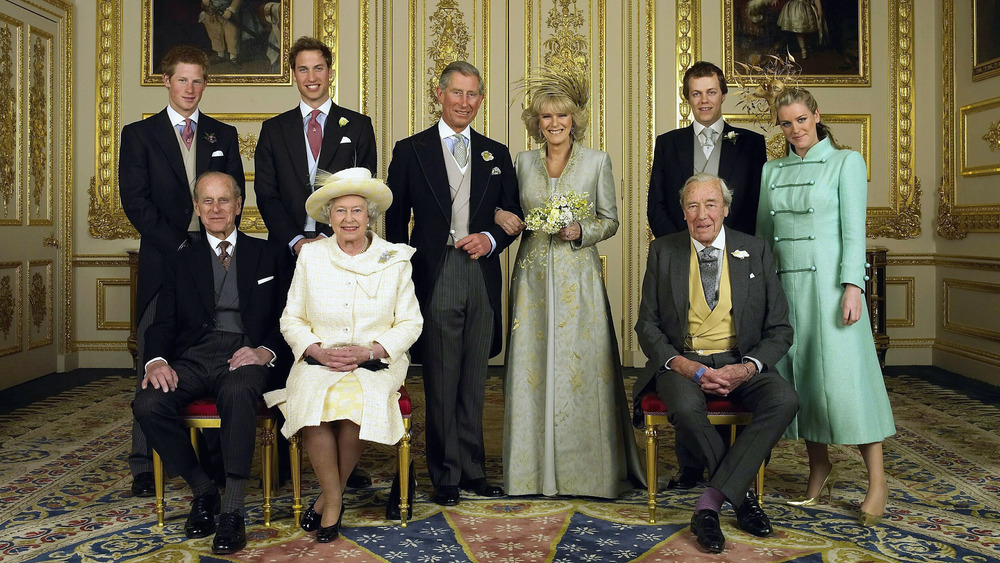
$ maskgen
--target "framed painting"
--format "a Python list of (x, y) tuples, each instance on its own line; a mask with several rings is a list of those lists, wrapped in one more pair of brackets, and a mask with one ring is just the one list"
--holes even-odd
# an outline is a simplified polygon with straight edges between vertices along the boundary
[(212, 85), (290, 84), (290, 70), (286, 62), (290, 46), (291, 0), (143, 0), (142, 15), (142, 85), (162, 85), (161, 59), (170, 49), (179, 45), (191, 45), (204, 51), (209, 61), (208, 71)]
[(802, 70), (798, 83), (804, 86), (828, 85), (849, 86), (870, 86), (870, 0), (724, 0), (724, 46), (725, 72), (734, 79), (742, 70), (738, 63), (760, 65), (769, 54), (793, 60)]
[(1000, 0), (973, 0), (973, 68), (972, 77), (974, 81), (983, 80), (1000, 74)]

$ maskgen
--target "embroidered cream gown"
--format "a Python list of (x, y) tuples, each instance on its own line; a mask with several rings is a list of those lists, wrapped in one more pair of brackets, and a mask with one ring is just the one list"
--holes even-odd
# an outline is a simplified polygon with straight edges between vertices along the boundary
[(543, 204), (552, 194), (575, 191), (594, 203), (594, 216), (581, 221), (582, 239), (570, 243), (542, 232), (523, 232), (510, 285), (510, 328), (506, 360), (504, 448), (503, 454), (505, 490), (512, 495), (533, 494), (614, 497), (629, 487), (628, 475), (643, 475), (630, 423), (616, 338), (603, 279), (597, 243), (613, 236), (619, 227), (610, 157), (606, 153), (574, 145), (565, 170), (559, 179), (550, 179), (544, 164), (545, 149), (519, 153), (515, 163), (522, 207), (525, 213)]

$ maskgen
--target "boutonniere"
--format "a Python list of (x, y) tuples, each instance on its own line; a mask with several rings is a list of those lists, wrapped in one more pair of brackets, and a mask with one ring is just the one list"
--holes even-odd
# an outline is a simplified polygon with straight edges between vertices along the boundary
[(490, 161), (494, 158), (492, 154), (488, 151), (482, 151), (481, 155), (484, 161)]
[(493, 168), (491, 171), (491, 175), (500, 175), (501, 173), (501, 171), (499, 167), (493, 167)]
[(339, 126), (342, 127), (346, 126), (349, 122), (349, 120), (345, 117), (340, 117), (339, 121), (338, 122)]
[(734, 250), (731, 254), (738, 259), (742, 260), (743, 259), (747, 258), (749, 255), (748, 251), (742, 250)]
[(390, 260), (391, 258), (397, 254), (397, 250), (385, 250), (380, 256), (377, 263), (383, 264)]
[(208, 133), (206, 132), (204, 136), (204, 140), (211, 144), (215, 144), (217, 140), (215, 134), (213, 133)]
[(739, 135), (740, 134), (735, 131), (730, 131), (723, 137), (727, 140), (734, 144), (735, 144)]

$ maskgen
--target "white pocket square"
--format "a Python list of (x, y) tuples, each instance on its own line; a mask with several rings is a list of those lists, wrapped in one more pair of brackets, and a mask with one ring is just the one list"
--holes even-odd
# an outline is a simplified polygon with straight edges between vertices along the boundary
[(223, 151), (219, 150), (217, 150), (212, 153), (211, 157), (220, 157), (224, 156), (224, 155)]
[(258, 285), (261, 285), (270, 281), (274, 279), (274, 276), (268, 276), (268, 277), (260, 279), (257, 282)]
[(753, 279), (755, 277), (754, 273), (750, 273), (749, 276), (750, 279)]
[(346, 143), (350, 143), (352, 142), (350, 138), (346, 136), (344, 136), (341, 140), (340, 142), (341, 144)]

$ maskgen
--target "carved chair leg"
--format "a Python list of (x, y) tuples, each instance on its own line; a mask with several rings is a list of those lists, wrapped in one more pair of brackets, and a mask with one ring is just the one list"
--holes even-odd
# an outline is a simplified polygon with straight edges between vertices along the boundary
[(155, 507), (157, 518), (157, 526), (161, 528), (164, 526), (164, 473), (161, 459), (157, 451), (153, 450), (153, 466), (155, 497)]
[(410, 509), (409, 504), (409, 491), (410, 479), (409, 475), (410, 465), (410, 421), (408, 417), (404, 421), (404, 433), (398, 448), (398, 462), (399, 480), (400, 502), (399, 506), (401, 522), (401, 527), (407, 527), (407, 516)]
[(301, 470), (302, 458), (300, 445), (301, 441), (300, 433), (296, 433), (289, 440), (290, 464), (291, 477), (293, 486), (293, 513), (296, 529), (300, 526), (301, 517), (303, 510), (301, 499)]
[(648, 492), (649, 523), (655, 523), (656, 519), (657, 489), (658, 489), (657, 478), (657, 429), (647, 416), (645, 433), (646, 435), (646, 473)]

